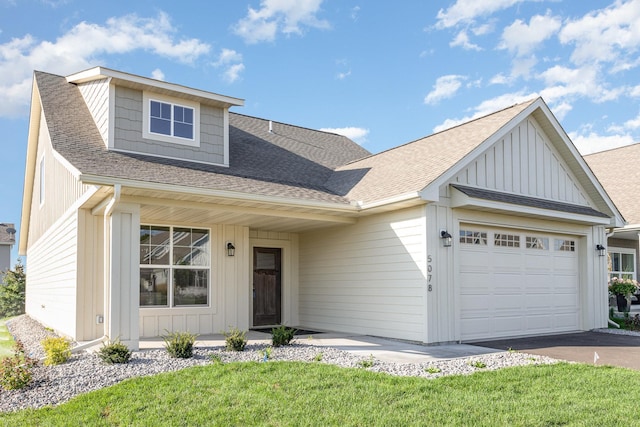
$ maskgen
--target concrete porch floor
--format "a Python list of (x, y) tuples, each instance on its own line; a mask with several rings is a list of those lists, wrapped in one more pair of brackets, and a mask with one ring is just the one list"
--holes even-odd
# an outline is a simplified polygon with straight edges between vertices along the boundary
[[(499, 353), (505, 351), (485, 347), (463, 344), (453, 344), (429, 346), (403, 341), (361, 335), (330, 332), (325, 332), (306, 336), (302, 335), (294, 337), (297, 342), (320, 347), (332, 347), (364, 357), (371, 356), (382, 361), (400, 363), (418, 363), (474, 356), (493, 353)], [(196, 347), (224, 347), (226, 343), (222, 334), (200, 335), (196, 341)], [(249, 331), (246, 336), (250, 345), (260, 343), (269, 344), (271, 340), (271, 334), (254, 331)], [(139, 343), (140, 350), (164, 348), (164, 341), (160, 338), (142, 338)]]

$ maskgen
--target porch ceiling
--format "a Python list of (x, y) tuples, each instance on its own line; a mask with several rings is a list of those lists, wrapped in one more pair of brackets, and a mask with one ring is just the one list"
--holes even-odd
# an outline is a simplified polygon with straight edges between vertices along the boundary
[(230, 224), (247, 226), (251, 228), (283, 232), (299, 232), (339, 225), (352, 224), (357, 221), (358, 211), (334, 210), (257, 201), (232, 199), (194, 195), (123, 188), (120, 203), (133, 203), (141, 205), (141, 221), (157, 224), (189, 225), (206, 224)]

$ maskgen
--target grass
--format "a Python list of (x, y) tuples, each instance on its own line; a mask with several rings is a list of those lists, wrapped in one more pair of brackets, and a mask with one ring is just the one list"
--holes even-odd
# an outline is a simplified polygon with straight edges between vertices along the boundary
[(395, 377), (360, 369), (345, 369), (325, 364), (293, 362), (271, 362), (267, 363), (230, 363), (191, 368), (182, 371), (128, 380), (115, 386), (82, 395), (59, 407), (0, 414), (0, 425), (15, 426), (54, 426), (59, 425), (136, 426), (169, 425), (173, 426), (228, 425), (308, 426), (315, 425), (368, 426), (372, 425), (539, 426), (573, 425), (578, 426), (614, 426), (628, 421), (640, 399), (640, 372), (620, 368), (598, 367), (580, 364), (563, 364), (510, 368), (464, 376), (452, 376), (431, 380), (407, 377)]
[(0, 319), (0, 359), (9, 356), (13, 354), (13, 347), (14, 341), (12, 336), (9, 332), (7, 328), (6, 323), (9, 319)]

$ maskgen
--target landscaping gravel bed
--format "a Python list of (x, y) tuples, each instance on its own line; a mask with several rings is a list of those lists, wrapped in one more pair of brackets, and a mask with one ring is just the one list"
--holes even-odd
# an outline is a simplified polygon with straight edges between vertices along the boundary
[[(126, 364), (106, 365), (95, 354), (84, 352), (72, 355), (69, 361), (61, 365), (47, 367), (39, 365), (34, 368), (34, 381), (23, 390), (6, 391), (0, 388), (0, 411), (9, 411), (60, 404), (79, 394), (109, 386), (128, 378), (137, 377), (178, 370), (193, 366), (212, 364), (216, 360), (223, 363), (241, 361), (263, 361), (266, 344), (248, 344), (243, 352), (228, 352), (222, 347), (198, 347), (196, 342), (193, 359), (172, 359), (164, 349), (133, 352), (130, 362)], [(500, 369), (504, 367), (556, 363), (555, 359), (516, 352), (503, 352), (471, 357), (412, 364), (404, 364), (383, 362), (370, 357), (364, 357), (333, 348), (320, 347), (302, 343), (295, 343), (289, 346), (272, 348), (269, 361), (299, 361), (331, 364), (343, 367), (360, 368), (402, 376), (418, 376), (428, 378), (437, 378), (445, 375), (468, 374), (479, 371)], [(22, 341), (30, 356), (41, 358), (44, 354), (40, 345), (41, 340), (52, 333), (27, 316), (19, 316), (6, 324), (14, 337)]]

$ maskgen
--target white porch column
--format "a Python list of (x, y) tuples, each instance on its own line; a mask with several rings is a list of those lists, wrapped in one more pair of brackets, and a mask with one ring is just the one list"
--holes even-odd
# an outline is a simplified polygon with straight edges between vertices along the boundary
[(118, 339), (132, 350), (137, 350), (139, 346), (139, 245), (140, 211), (139, 205), (125, 204), (117, 204), (110, 218), (110, 253), (108, 295), (109, 300), (108, 335), (110, 340)]

